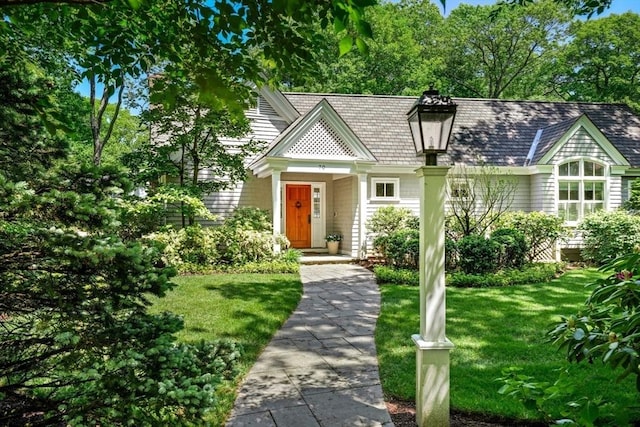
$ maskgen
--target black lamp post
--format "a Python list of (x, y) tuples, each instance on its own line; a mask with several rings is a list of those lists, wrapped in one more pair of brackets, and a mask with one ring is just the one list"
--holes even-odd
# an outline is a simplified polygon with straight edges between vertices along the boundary
[(431, 166), (437, 165), (437, 154), (446, 152), (456, 112), (457, 106), (450, 97), (440, 95), (438, 91), (430, 87), (416, 102), (407, 115), (417, 154), (425, 154), (426, 165)]

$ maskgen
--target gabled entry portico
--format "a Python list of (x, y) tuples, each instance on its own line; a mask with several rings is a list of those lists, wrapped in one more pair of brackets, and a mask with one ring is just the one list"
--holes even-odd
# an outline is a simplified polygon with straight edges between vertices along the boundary
[(340, 252), (358, 258), (365, 247), (365, 231), (367, 196), (367, 175), (377, 160), (344, 122), (325, 99), (306, 114), (300, 117), (272, 143), (266, 153), (251, 164), (250, 168), (258, 178), (271, 177), (273, 223), (274, 233), (285, 234), (293, 247), (298, 249), (325, 248), (325, 239), (326, 233), (341, 233), (344, 237)]

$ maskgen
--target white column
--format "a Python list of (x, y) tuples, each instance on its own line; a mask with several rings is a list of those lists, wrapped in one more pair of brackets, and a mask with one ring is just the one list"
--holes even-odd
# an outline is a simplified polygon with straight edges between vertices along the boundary
[[(272, 213), (273, 211), (272, 224), (273, 232), (274, 236), (282, 233), (281, 224), (282, 210), (281, 183), (281, 171), (277, 170), (273, 170), (271, 177), (272, 183)], [(280, 253), (282, 248), (280, 246), (277, 242), (274, 242), (274, 253)]]
[(446, 181), (448, 166), (425, 166), (416, 171), (420, 181), (420, 320), (420, 334), (411, 336), (417, 348), (416, 361), (416, 419), (418, 426), (449, 426), (449, 352), (454, 346), (446, 337), (445, 270), (444, 232)]
[(358, 186), (359, 208), (359, 229), (358, 246), (356, 254), (358, 258), (364, 258), (366, 255), (366, 230), (367, 208), (367, 179), (368, 175), (365, 173), (360, 173), (358, 176)]

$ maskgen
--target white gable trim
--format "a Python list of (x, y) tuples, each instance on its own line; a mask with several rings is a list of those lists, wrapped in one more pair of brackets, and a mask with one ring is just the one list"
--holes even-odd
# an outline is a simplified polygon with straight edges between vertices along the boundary
[[(296, 124), (294, 129), (290, 129), (276, 145), (271, 148), (267, 154), (268, 157), (293, 158), (286, 154), (313, 126), (323, 119), (335, 130), (337, 134), (355, 154), (355, 157), (349, 156), (342, 159), (332, 159), (335, 160), (357, 160), (373, 162), (378, 161), (375, 157), (359, 139), (331, 106), (327, 100), (323, 99)], [(310, 158), (317, 160), (322, 157)]]
[(616, 165), (625, 166), (630, 166), (630, 165), (626, 158), (623, 156), (600, 130), (584, 113), (574, 124), (554, 145), (538, 162), (538, 164), (548, 164), (559, 151), (575, 134), (582, 127), (604, 151), (613, 161)]
[(272, 90), (266, 86), (263, 86), (259, 91), (259, 95), (263, 97), (273, 108), (278, 114), (281, 117), (289, 124), (295, 121), (300, 115), (300, 114), (285, 96), (279, 90)]

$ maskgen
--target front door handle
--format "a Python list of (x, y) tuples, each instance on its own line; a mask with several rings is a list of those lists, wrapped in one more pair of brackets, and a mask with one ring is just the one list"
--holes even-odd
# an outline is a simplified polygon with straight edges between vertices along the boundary
[(308, 217), (308, 224), (311, 224), (311, 214), (309, 214)]

